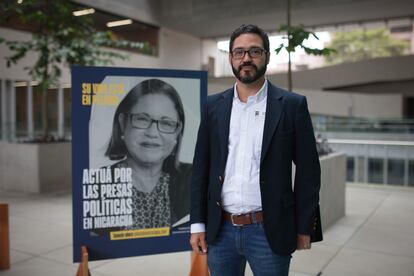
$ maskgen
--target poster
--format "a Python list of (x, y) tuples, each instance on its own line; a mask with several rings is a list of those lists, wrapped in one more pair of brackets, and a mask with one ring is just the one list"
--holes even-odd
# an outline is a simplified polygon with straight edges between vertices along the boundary
[(74, 262), (80, 261), (80, 247), (87, 246), (90, 260), (96, 260), (174, 252), (190, 250), (189, 239), (190, 222), (189, 217), (191, 167), (200, 117), (200, 107), (207, 94), (207, 73), (199, 71), (195, 71), (73, 66), (72, 71), (72, 165)]

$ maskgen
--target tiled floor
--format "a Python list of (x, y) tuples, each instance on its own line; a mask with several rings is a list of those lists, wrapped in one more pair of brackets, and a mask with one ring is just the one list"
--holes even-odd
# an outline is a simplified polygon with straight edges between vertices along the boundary
[[(348, 184), (346, 198), (346, 216), (324, 232), (325, 241), (313, 245), (312, 250), (296, 252), (293, 256), (290, 275), (295, 276), (323, 275), (342, 276), (414, 276), (414, 189), (391, 187), (379, 187), (363, 185)], [(76, 275), (77, 264), (72, 264), (72, 232), (71, 197), (69, 193), (49, 195), (24, 195), (0, 191), (0, 202), (9, 203), (10, 224), (11, 269), (7, 271), (0, 271), (1, 276), (16, 275), (29, 276), (62, 275)], [(154, 276), (161, 275), (188, 275), (190, 260), (189, 252), (90, 262), (92, 276), (126, 275)], [(247, 271), (245, 275), (252, 275), (251, 271)]]

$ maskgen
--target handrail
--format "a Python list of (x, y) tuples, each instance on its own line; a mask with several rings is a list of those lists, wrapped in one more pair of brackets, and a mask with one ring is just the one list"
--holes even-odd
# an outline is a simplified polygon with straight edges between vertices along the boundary
[(381, 140), (371, 140), (343, 139), (328, 139), (327, 141), (328, 143), (337, 144), (345, 144), (374, 145), (378, 145), (397, 146), (414, 146), (414, 142), (408, 141), (401, 141)]

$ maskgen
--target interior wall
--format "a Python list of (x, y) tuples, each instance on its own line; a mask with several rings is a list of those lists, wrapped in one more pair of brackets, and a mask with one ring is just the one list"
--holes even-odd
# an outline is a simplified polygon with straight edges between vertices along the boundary
[[(389, 81), (404, 81), (414, 79), (414, 55), (401, 56), (384, 58), (379, 58), (355, 62), (323, 67), (311, 70), (295, 71), (293, 74), (293, 84), (294, 88), (318, 89), (325, 89), (327, 90), (344, 87), (351, 86)], [(285, 85), (287, 77), (286, 73), (282, 74), (270, 75), (268, 78), (276, 83), (282, 83)]]
[[(296, 89), (295, 92), (306, 96), (310, 113), (315, 114), (322, 115), (346, 117), (381, 118), (403, 118), (403, 95), (397, 94), (368, 94), (354, 93), (346, 91), (328, 91), (304, 89)], [(226, 90), (234, 85), (234, 78), (227, 78), (225, 82), (217, 82), (216, 79), (210, 78), (208, 85), (209, 94), (214, 94)], [(280, 86), (279, 84), (272, 81), (274, 85)]]
[(311, 113), (315, 114), (348, 117), (357, 117), (377, 119), (384, 118), (403, 118), (403, 96), (398, 94), (373, 94), (350, 93), (347, 91), (336, 92), (330, 91), (325, 91), (305, 90), (299, 89), (297, 92), (307, 97), (309, 109)]

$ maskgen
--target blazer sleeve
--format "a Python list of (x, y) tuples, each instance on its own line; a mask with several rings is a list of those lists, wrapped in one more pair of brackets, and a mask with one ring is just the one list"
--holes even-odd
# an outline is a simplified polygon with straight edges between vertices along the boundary
[(310, 115), (308, 109), (306, 98), (302, 96), (296, 113), (295, 126), (295, 143), (294, 162), (296, 166), (294, 189), (296, 204), (296, 216), (297, 234), (311, 235), (313, 225), (315, 216), (317, 212), (319, 204), (320, 176), (320, 167), (319, 158), (316, 147), (316, 143)]
[(193, 168), (191, 186), (191, 194), (190, 217), (191, 223), (206, 223), (207, 194), (209, 177), (210, 163), (210, 145), (209, 138), (208, 115), (208, 105), (207, 102), (204, 106), (201, 116), (201, 120), (198, 132), (193, 163)]

